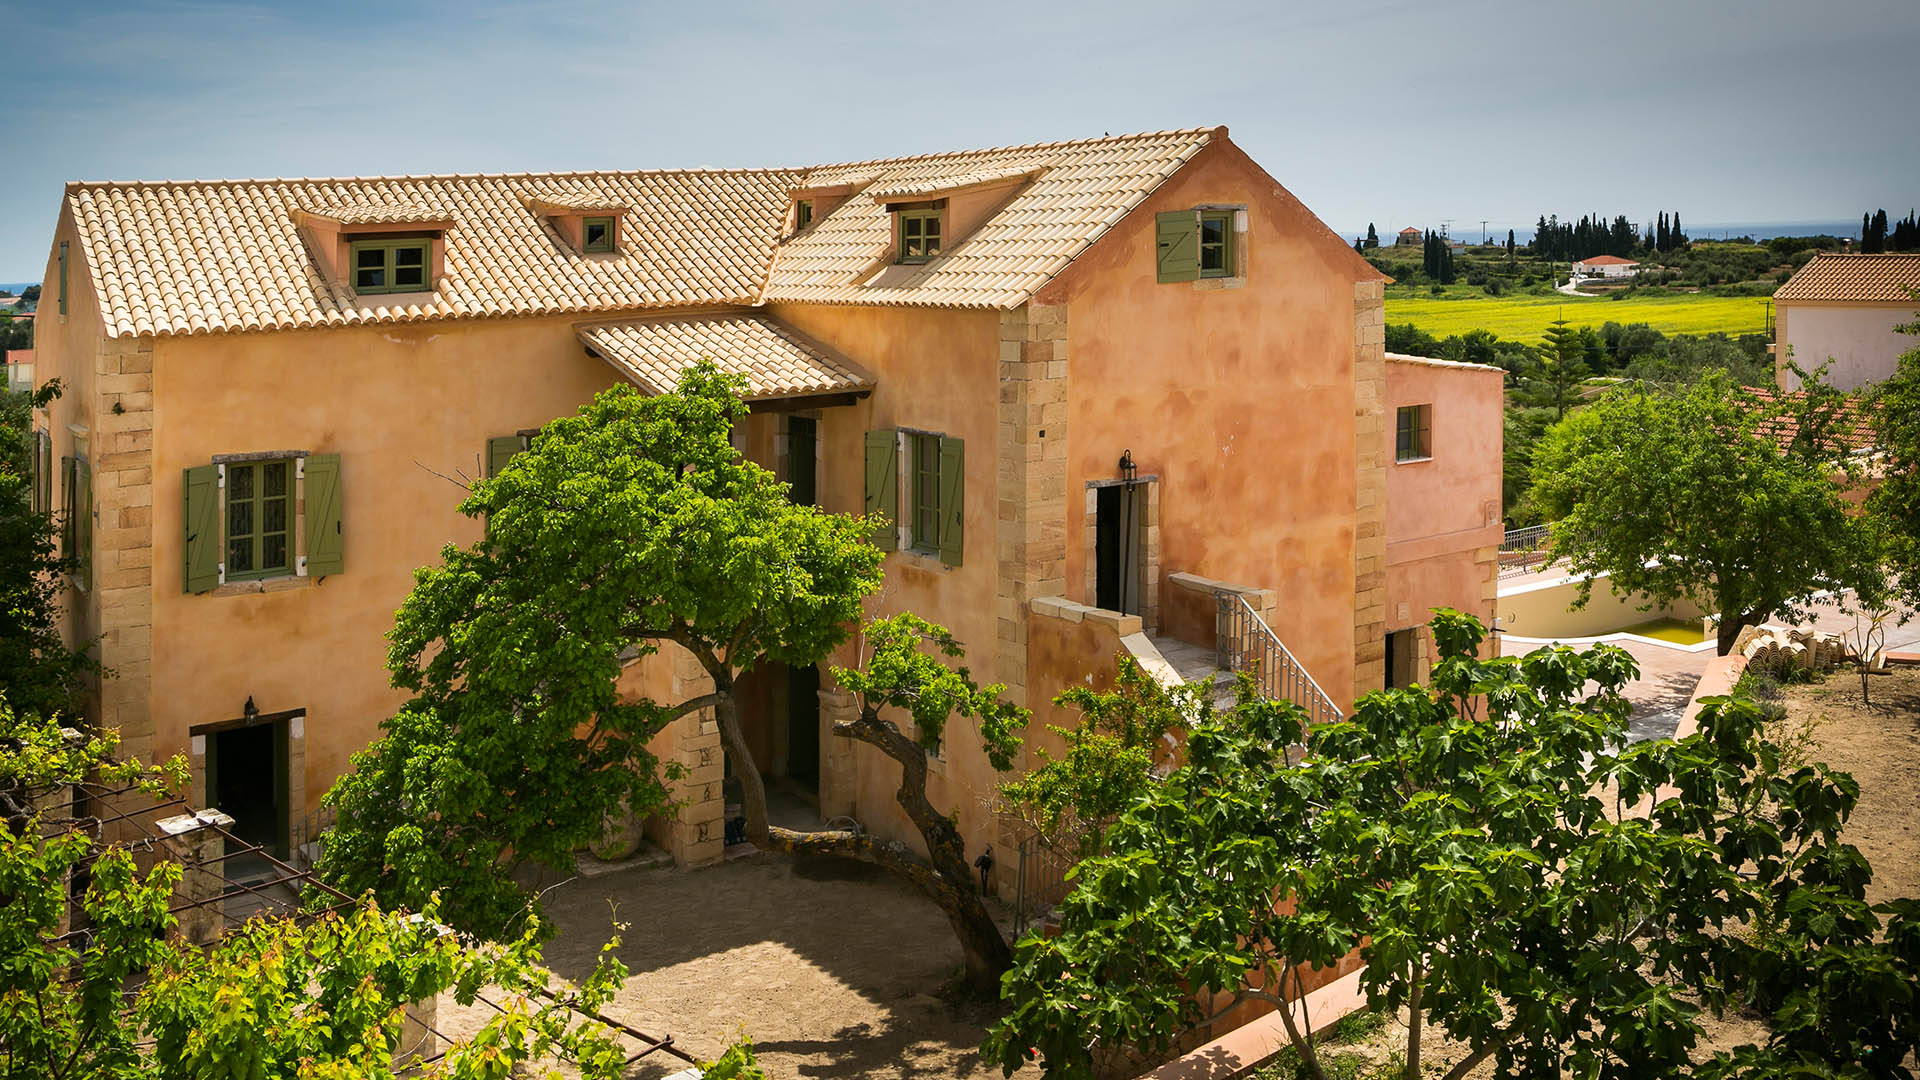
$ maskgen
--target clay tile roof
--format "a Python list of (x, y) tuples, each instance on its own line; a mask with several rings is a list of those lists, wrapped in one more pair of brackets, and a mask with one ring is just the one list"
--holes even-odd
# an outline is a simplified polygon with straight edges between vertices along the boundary
[[(1875, 448), (1877, 441), (1871, 417), (1858, 398), (1849, 397), (1842, 402), (1834, 417), (1831, 439), (1837, 449), (1857, 453)], [(1800, 428), (1795, 417), (1774, 412), (1761, 421), (1756, 430), (1762, 437), (1770, 437), (1783, 449), (1790, 448)], [(1769, 388), (1753, 387), (1746, 391), (1768, 408), (1789, 398), (1796, 401), (1805, 398), (1805, 391), (1780, 391)]]
[(872, 375), (843, 356), (764, 315), (745, 313), (718, 313), (584, 325), (576, 329), (582, 341), (642, 389), (657, 394), (673, 389), (686, 369), (704, 357), (724, 371), (747, 378), (747, 400), (870, 390), (876, 385)]
[(333, 202), (322, 201), (301, 207), (309, 213), (335, 220), (344, 225), (390, 224), (444, 220), (447, 216), (422, 203), (414, 202), (361, 200), (357, 201)]
[(912, 198), (961, 189), (1025, 180), (1034, 174), (1036, 170), (1021, 168), (983, 170), (955, 175), (924, 178), (876, 185), (867, 193), (876, 200), (894, 200)]
[[(643, 309), (758, 304), (767, 300), (1012, 308), (1024, 302), (1202, 148), (1219, 129), (1201, 128), (784, 170), (717, 170), (69, 184), (65, 194), (109, 336), (154, 336), (497, 316), (617, 313)], [(884, 287), (865, 287), (854, 278), (876, 268), (891, 244), (889, 216), (874, 199), (853, 197), (781, 247), (791, 192), (851, 184), (862, 190), (932, 191), (1033, 176), (1006, 206), (944, 254)], [(307, 213), (327, 215), (347, 226), (417, 221), (446, 222), (444, 272), (423, 302), (393, 304), (387, 296), (358, 296), (343, 281), (328, 280), (305, 245), (298, 222)], [(584, 256), (560, 239), (537, 208), (542, 202), (563, 209), (624, 211), (622, 248), (615, 254)]]
[(1578, 261), (1586, 265), (1638, 265), (1637, 261), (1613, 255), (1597, 255)]
[(780, 248), (764, 295), (767, 300), (824, 303), (1013, 308), (1027, 300), (1209, 142), (1217, 129), (1205, 128), (844, 164), (809, 170), (807, 185), (822, 187), (870, 175), (874, 192), (932, 192), (1035, 172), (1035, 178), (993, 216), (934, 259), (884, 286), (864, 284), (862, 278), (877, 271), (891, 244), (891, 216), (875, 198), (853, 197)]
[(532, 192), (523, 197), (524, 203), (530, 207), (546, 212), (563, 211), (581, 212), (604, 211), (624, 211), (626, 207), (602, 194), (580, 190), (547, 190)]
[[(86, 183), (69, 185), (66, 195), (110, 335), (156, 335), (417, 321), (482, 316), (581, 314), (757, 301), (799, 172), (758, 170), (239, 181), (212, 183)], [(395, 305), (381, 295), (356, 296), (345, 282), (328, 280), (307, 249), (295, 220), (298, 213), (374, 206), (398, 207), (455, 224), (445, 234), (444, 272), (425, 302)], [(561, 240), (522, 197), (556, 190), (590, 192), (610, 205), (628, 207), (621, 252), (586, 257)]]
[(1907, 302), (1915, 300), (1915, 291), (1920, 288), (1920, 254), (1854, 254), (1822, 253), (1816, 255), (1774, 294), (1775, 301)]

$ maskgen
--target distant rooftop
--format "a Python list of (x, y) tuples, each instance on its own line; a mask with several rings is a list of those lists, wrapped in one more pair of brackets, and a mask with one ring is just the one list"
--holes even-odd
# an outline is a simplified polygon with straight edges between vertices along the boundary
[(1916, 290), (1920, 290), (1920, 254), (1855, 254), (1819, 253), (1774, 294), (1775, 302), (1890, 302), (1915, 301)]

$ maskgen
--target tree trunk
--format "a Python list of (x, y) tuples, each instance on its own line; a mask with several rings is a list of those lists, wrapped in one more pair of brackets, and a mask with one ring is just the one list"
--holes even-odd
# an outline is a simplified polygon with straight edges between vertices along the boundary
[(963, 951), (968, 986), (985, 995), (997, 994), (1000, 976), (1012, 965), (1011, 949), (978, 893), (958, 829), (926, 799), (926, 751), (868, 705), (856, 721), (835, 724), (835, 734), (873, 745), (900, 764), (903, 776), (895, 798), (920, 831), (930, 855), (923, 861), (898, 844), (877, 844), (871, 836), (852, 832), (800, 832), (768, 825), (765, 788), (740, 722), (732, 668), (710, 649), (689, 647), (713, 681), (717, 700), (714, 707), (725, 748), (741, 784), (747, 839), (757, 847), (797, 854), (840, 854), (883, 866), (913, 884), (945, 911)]
[(1729, 655), (1742, 630), (1748, 626), (1757, 625), (1763, 621), (1762, 613), (1745, 612), (1733, 617), (1728, 616), (1723, 605), (1721, 618), (1717, 632), (1717, 653), (1722, 656)]
[(721, 699), (714, 707), (727, 758), (732, 761), (735, 775), (740, 781), (747, 840), (758, 847), (769, 847), (768, 822), (765, 786), (741, 727), (737, 699), (733, 692), (732, 672), (724, 668), (712, 674)]
[(895, 799), (921, 832), (930, 856), (923, 861), (899, 843), (879, 843), (870, 835), (851, 832), (798, 832), (781, 828), (769, 829), (771, 846), (795, 854), (839, 854), (881, 865), (914, 885), (944, 910), (962, 948), (968, 986), (985, 995), (997, 994), (1001, 975), (1012, 965), (1011, 950), (980, 895), (959, 833), (948, 818), (937, 811), (926, 798), (926, 758), (924, 749), (889, 722), (879, 718), (875, 709), (866, 706), (857, 720), (835, 724), (834, 734), (873, 745), (901, 765), (902, 777)]

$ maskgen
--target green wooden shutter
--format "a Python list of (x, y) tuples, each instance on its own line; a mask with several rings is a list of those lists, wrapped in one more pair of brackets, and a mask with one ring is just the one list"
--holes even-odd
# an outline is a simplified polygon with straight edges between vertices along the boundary
[(76, 458), (74, 462), (77, 512), (76, 551), (79, 562), (79, 578), (85, 587), (91, 588), (91, 544), (93, 529), (93, 504), (90, 465), (86, 460)]
[(898, 457), (895, 431), (890, 429), (865, 432), (865, 472), (864, 513), (884, 515), (888, 523), (874, 531), (873, 543), (883, 551), (897, 550), (898, 494)]
[(185, 469), (183, 484), (183, 592), (191, 594), (205, 593), (218, 585), (221, 553), (220, 532), (220, 505), (217, 466), (208, 465)]
[(487, 439), (487, 463), (486, 476), (495, 478), (502, 472), (511, 458), (524, 450), (523, 441), (519, 434)]
[(1199, 238), (1198, 213), (1192, 210), (1157, 213), (1157, 253), (1158, 281), (1163, 283), (1198, 280), (1199, 272)]
[(305, 462), (305, 511), (307, 572), (310, 577), (342, 573), (344, 569), (344, 550), (341, 521), (342, 515), (342, 497), (339, 454), (311, 455)]
[(49, 433), (42, 431), (37, 434), (38, 476), (37, 480), (38, 512), (43, 514), (52, 512), (52, 491), (53, 475), (51, 453), (52, 440)]
[(941, 561), (950, 566), (962, 566), (964, 521), (964, 442), (959, 438), (944, 437), (940, 440), (939, 463), (940, 474), (939, 499), (940, 527), (939, 544)]

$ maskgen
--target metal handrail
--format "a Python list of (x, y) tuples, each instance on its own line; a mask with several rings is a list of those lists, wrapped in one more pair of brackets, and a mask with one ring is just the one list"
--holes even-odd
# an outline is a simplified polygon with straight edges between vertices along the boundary
[(1545, 564), (1549, 554), (1552, 526), (1548, 524), (1509, 530), (1504, 533), (1498, 556), (1500, 576), (1525, 573)]
[(1216, 645), (1217, 666), (1227, 671), (1250, 673), (1268, 698), (1293, 702), (1306, 710), (1312, 723), (1339, 721), (1344, 714), (1247, 601), (1239, 593), (1219, 592), (1217, 596)]

